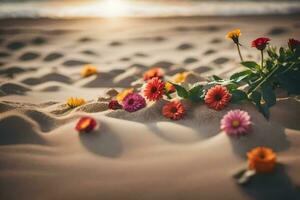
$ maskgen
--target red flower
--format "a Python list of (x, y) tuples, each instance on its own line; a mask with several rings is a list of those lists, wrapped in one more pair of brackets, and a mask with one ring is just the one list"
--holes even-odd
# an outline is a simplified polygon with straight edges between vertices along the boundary
[(229, 102), (231, 98), (231, 94), (228, 92), (227, 88), (220, 85), (216, 85), (208, 90), (205, 96), (205, 102), (208, 106), (208, 107), (212, 108), (216, 110), (222, 110)]
[(117, 100), (111, 100), (108, 105), (108, 108), (112, 110), (122, 109), (122, 105), (119, 104)]
[(153, 68), (151, 69), (150, 69), (143, 74), (143, 79), (146, 81), (151, 79), (155, 77), (159, 77), (157, 78), (162, 79), (164, 76), (164, 71), (160, 68)]
[(185, 109), (183, 105), (180, 101), (173, 101), (164, 105), (162, 109), (162, 113), (165, 117), (173, 120), (177, 120), (181, 119), (184, 115), (185, 113)]
[(83, 133), (84, 132), (89, 132), (94, 130), (97, 124), (96, 120), (94, 118), (88, 117), (82, 117), (77, 123), (75, 129), (79, 132)]
[(289, 48), (292, 50), (297, 49), (295, 48), (300, 48), (300, 41), (298, 40), (293, 39), (289, 39), (288, 44)]
[(262, 38), (258, 38), (252, 41), (252, 47), (258, 48), (257, 49), (262, 51), (262, 49), (263, 51), (270, 40), (269, 38), (261, 37)]
[(147, 99), (151, 101), (156, 101), (163, 97), (164, 92), (164, 88), (165, 86), (164, 82), (159, 79), (158, 77), (155, 77), (153, 78), (147, 82), (147, 84), (144, 90), (144, 95)]

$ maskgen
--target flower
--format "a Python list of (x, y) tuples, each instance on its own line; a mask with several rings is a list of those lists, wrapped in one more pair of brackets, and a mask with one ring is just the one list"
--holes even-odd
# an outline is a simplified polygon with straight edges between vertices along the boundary
[(136, 93), (131, 93), (126, 96), (123, 101), (123, 107), (126, 111), (130, 112), (134, 112), (143, 108), (146, 106), (146, 102), (145, 100), (140, 94)]
[(70, 97), (67, 101), (67, 105), (72, 108), (74, 108), (82, 105), (86, 103), (86, 101), (82, 98)]
[(89, 64), (86, 65), (82, 68), (80, 73), (82, 77), (87, 77), (92, 75), (97, 74), (97, 70), (96, 66)]
[(256, 147), (247, 153), (248, 161), (248, 165), (249, 169), (255, 170), (256, 172), (260, 172), (264, 173), (265, 172), (269, 172), (273, 171), (274, 168), (276, 163), (276, 153), (274, 153), (272, 149), (265, 147)]
[(216, 110), (222, 110), (229, 102), (231, 98), (231, 94), (228, 91), (226, 87), (220, 85), (216, 85), (208, 90), (206, 94), (204, 99), (206, 104), (209, 105), (207, 106)]
[(300, 41), (298, 40), (293, 39), (289, 39), (288, 44), (289, 48), (292, 50), (299, 48), (300, 48)]
[(144, 95), (148, 100), (152, 101), (156, 101), (163, 97), (164, 91), (165, 83), (158, 78), (159, 77), (155, 77), (150, 80), (149, 79), (144, 90)]
[(126, 89), (118, 93), (118, 95), (116, 97), (117, 101), (121, 103), (127, 95), (133, 93), (134, 91), (134, 89), (132, 88), (128, 88), (130, 89)]
[(177, 120), (181, 119), (184, 115), (185, 113), (185, 109), (183, 105), (180, 101), (176, 100), (174, 101), (172, 101), (164, 105), (162, 109), (162, 113), (165, 117), (173, 120)]
[(157, 78), (162, 79), (164, 76), (164, 71), (160, 68), (156, 68), (158, 67), (150, 69), (143, 74), (143, 77), (144, 81), (150, 80), (151, 79), (155, 77), (159, 77)]
[(94, 118), (88, 117), (82, 117), (77, 123), (75, 129), (79, 132), (83, 133), (84, 132), (90, 132), (94, 130), (97, 124), (96, 120)]
[(226, 34), (226, 38), (231, 39), (235, 42), (233, 43), (239, 44), (239, 37), (242, 35), (240, 29), (236, 29), (231, 31), (230, 31)]
[(221, 121), (221, 130), (225, 131), (228, 135), (233, 136), (240, 136), (245, 134), (250, 130), (251, 124), (250, 117), (248, 113), (244, 111), (237, 109), (238, 110), (233, 110), (229, 111), (226, 115), (224, 115)]
[(108, 108), (112, 110), (122, 109), (122, 105), (119, 104), (117, 100), (111, 100), (108, 105)]
[(168, 93), (172, 93), (175, 92), (175, 88), (174, 85), (169, 82), (166, 82), (165, 85), (165, 89)]
[(254, 47), (261, 51), (265, 49), (266, 45), (270, 43), (267, 43), (271, 40), (270, 39), (265, 37), (260, 37), (262, 38), (258, 38), (252, 41), (252, 47)]
[(181, 83), (185, 82), (186, 78), (188, 74), (187, 72), (181, 72), (183, 73), (178, 73), (174, 75), (174, 82), (177, 83)]

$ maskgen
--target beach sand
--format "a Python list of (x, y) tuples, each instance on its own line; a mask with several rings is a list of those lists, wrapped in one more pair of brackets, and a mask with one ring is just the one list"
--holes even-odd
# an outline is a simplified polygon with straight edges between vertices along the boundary
[[(300, 199), (300, 103), (293, 97), (282, 96), (271, 110), (271, 117), (268, 122), (251, 104), (230, 105), (224, 110), (217, 112), (201, 104), (184, 103), (187, 108), (187, 115), (180, 121), (171, 121), (164, 118), (161, 113), (163, 100), (134, 113), (128, 113), (122, 110), (112, 111), (107, 109), (108, 100), (114, 92), (133, 85), (138, 86), (137, 79), (141, 78), (144, 71), (152, 67), (162, 67), (169, 77), (178, 72), (191, 71), (188, 81), (194, 82), (214, 74), (225, 78), (241, 69), (237, 52), (232, 42), (225, 39), (225, 34), (235, 28), (240, 28), (243, 34), (241, 38), (242, 50), (245, 59), (259, 60), (259, 52), (250, 48), (250, 40), (266, 35), (272, 39), (271, 44), (278, 45), (286, 45), (288, 38), (300, 39), (300, 16), (270, 16), (250, 17), (200, 17), (178, 18), (124, 19), (18, 19), (0, 20), (0, 117), (0, 199), (60, 200), (77, 199), (167, 200), (220, 199), (224, 200), (247, 199)], [(267, 146), (274, 149), (278, 156), (278, 164), (274, 173), (257, 175), (246, 185), (239, 185), (234, 177), (238, 172), (247, 168), (246, 152), (257, 146)], [(238, 139), (230, 138), (219, 129), (220, 120), (227, 111), (234, 108), (238, 108), (248, 111), (252, 118), (253, 126), (251, 134)], [(78, 134), (74, 128), (80, 116), (93, 116), (100, 124), (99, 130), (90, 134)], [(81, 67), (88, 62), (97, 66), (100, 74), (85, 78), (80, 77)], [(72, 96), (85, 98), (89, 103), (71, 110), (65, 105), (67, 98)]]

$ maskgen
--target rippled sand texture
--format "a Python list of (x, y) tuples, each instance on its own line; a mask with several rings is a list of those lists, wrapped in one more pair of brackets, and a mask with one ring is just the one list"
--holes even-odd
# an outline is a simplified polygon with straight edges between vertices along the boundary
[[(233, 199), (300, 199), (300, 114), (300, 104), (295, 98), (281, 98), (272, 110), (271, 119), (267, 122), (252, 105), (231, 105), (224, 110), (219, 112), (209, 109), (204, 105), (184, 102), (188, 112), (183, 120), (174, 122), (166, 119), (161, 115), (161, 108), (164, 100), (131, 114), (121, 110), (115, 111), (106, 110), (108, 102), (119, 90), (132, 86), (139, 87), (138, 80), (144, 71), (154, 66), (164, 68), (168, 77), (183, 71), (191, 71), (187, 81), (192, 83), (213, 74), (225, 77), (240, 69), (237, 53), (232, 42), (225, 39), (226, 32), (235, 28), (241, 28), (243, 34), (241, 39), (243, 56), (247, 59), (259, 59), (259, 53), (250, 47), (250, 40), (260, 36), (269, 36), (272, 40), (272, 44), (285, 45), (288, 38), (294, 37), (299, 39), (300, 29), (299, 17), (295, 16), (284, 17), (188, 18), (138, 19), (41, 20), (0, 20), (0, 147), (0, 199), (12, 200), (17, 199), (41, 200), (92, 199), (152, 200)], [(239, 186), (233, 176), (247, 167), (246, 152), (259, 145), (272, 147), (278, 154), (278, 164), (275, 173), (257, 176), (244, 186)], [(244, 109), (252, 115), (253, 130), (248, 136), (238, 139), (231, 139), (219, 130), (219, 121), (226, 112), (234, 108)], [(79, 135), (74, 129), (77, 119), (85, 114), (95, 117), (100, 124), (100, 129), (93, 134)], [(97, 65), (100, 74), (86, 78), (79, 77), (80, 68), (88, 62)], [(88, 103), (72, 110), (66, 106), (66, 99), (71, 96), (84, 97)]]

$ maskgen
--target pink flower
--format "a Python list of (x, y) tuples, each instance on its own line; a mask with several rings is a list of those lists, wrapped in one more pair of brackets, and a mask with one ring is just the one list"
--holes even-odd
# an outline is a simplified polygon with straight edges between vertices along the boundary
[(229, 111), (226, 115), (224, 115), (221, 121), (221, 127), (220, 125), (221, 130), (225, 131), (227, 135), (231, 136), (235, 136), (240, 137), (238, 136), (244, 135), (249, 132), (249, 131), (251, 127), (251, 123), (249, 114), (245, 111), (244, 111), (237, 109), (238, 110), (233, 110)]

